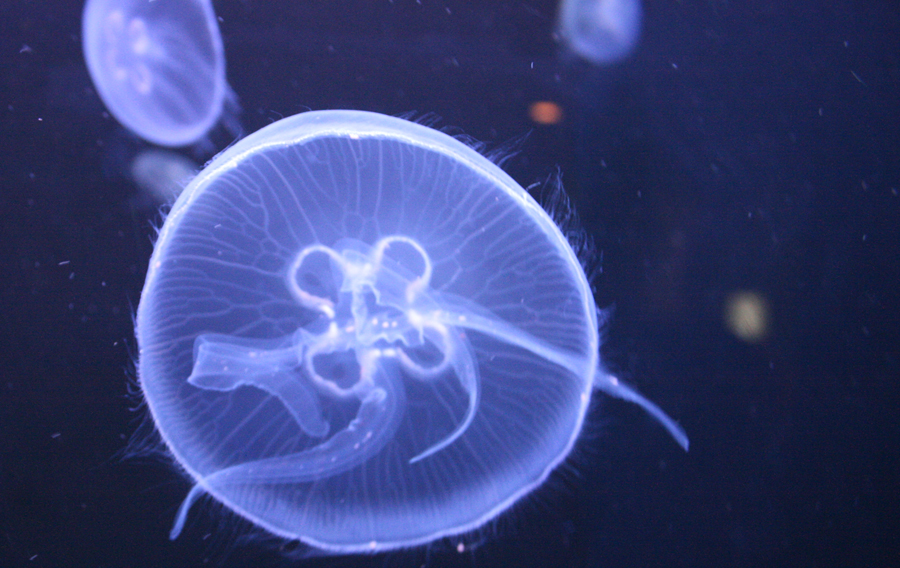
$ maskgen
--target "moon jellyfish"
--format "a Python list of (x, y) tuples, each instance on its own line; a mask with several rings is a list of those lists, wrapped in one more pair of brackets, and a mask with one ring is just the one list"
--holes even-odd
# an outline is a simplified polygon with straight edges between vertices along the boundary
[(686, 435), (660, 409), (604, 371), (599, 361), (598, 314), (587, 279), (567, 240), (540, 206), (500, 168), (456, 139), (421, 125), (365, 111), (318, 111), (283, 119), (249, 136), (213, 159), (178, 198), (158, 235), (137, 315), (140, 384), (159, 433), (194, 484), (179, 510), (170, 537), (180, 534), (192, 504), (205, 493), (257, 526), (331, 552), (379, 551), (416, 545), (479, 528), (541, 484), (573, 448), (595, 389), (641, 404), (687, 448)]
[(142, 201), (158, 205), (166, 203), (172, 203), (187, 183), (197, 172), (198, 168), (196, 164), (186, 157), (171, 151), (154, 148), (150, 148), (139, 153), (132, 162), (130, 168), (131, 178), (141, 191)]
[(236, 98), (226, 83), (224, 50), (215, 15), (209, 0), (87, 0), (83, 13), (82, 30), (85, 59), (95, 87), (109, 110), (118, 121), (147, 141), (164, 146), (185, 146), (199, 141), (221, 120), (232, 134), (240, 130), (235, 116), (238, 111)]
[(600, 64), (612, 63), (621, 60), (631, 53), (637, 42), (640, 30), (641, 18), (641, 7), (640, 0), (562, 0), (559, 13), (558, 32), (561, 38), (573, 52), (593, 63)]

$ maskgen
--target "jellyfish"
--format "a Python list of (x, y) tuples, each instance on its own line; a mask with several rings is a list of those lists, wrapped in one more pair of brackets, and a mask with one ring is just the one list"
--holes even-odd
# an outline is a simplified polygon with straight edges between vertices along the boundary
[(130, 177), (141, 191), (139, 201), (156, 206), (173, 203), (187, 183), (197, 172), (198, 168), (196, 164), (186, 157), (171, 151), (154, 148), (148, 148), (136, 155), (130, 166)]
[(558, 20), (558, 34), (568, 47), (576, 54), (595, 64), (607, 64), (616, 62), (628, 56), (636, 45), (640, 31), (641, 17), (641, 7), (640, 0), (562, 0)]
[(226, 82), (224, 50), (215, 15), (209, 0), (88, 0), (84, 8), (82, 26), (85, 60), (97, 91), (112, 115), (122, 124), (142, 138), (154, 144), (172, 147), (191, 145), (202, 140), (213, 127), (220, 123), (231, 133), (237, 136), (241, 129), (236, 117), (239, 110), (237, 99)]
[(591, 397), (598, 390), (637, 403), (653, 414), (687, 450), (685, 433), (655, 405), (605, 371), (599, 359), (598, 314), (586, 276), (568, 241), (544, 210), (499, 167), (458, 140), (420, 124), (362, 111), (314, 111), (283, 119), (247, 137), (215, 158), (181, 193), (159, 233), (137, 313), (140, 386), (160, 435), (194, 484), (176, 515), (170, 538), (179, 536), (192, 505), (205, 494), (270, 533), (334, 553), (372, 552), (414, 546), (479, 528), (543, 483), (571, 451), (583, 425)]

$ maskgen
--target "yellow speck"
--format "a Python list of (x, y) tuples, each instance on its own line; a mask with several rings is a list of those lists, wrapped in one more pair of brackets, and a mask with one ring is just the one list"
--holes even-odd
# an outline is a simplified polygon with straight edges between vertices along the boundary
[(768, 335), (770, 324), (770, 317), (768, 304), (764, 297), (754, 291), (740, 291), (732, 294), (728, 297), (724, 306), (726, 327), (737, 337), (749, 343), (756, 343), (762, 341)]

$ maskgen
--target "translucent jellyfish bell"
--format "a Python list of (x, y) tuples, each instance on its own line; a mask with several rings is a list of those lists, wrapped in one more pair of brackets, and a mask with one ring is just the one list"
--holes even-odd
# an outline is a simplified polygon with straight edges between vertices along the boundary
[(172, 151), (155, 148), (150, 148), (142, 151), (136, 155), (130, 166), (130, 177), (140, 190), (140, 201), (155, 206), (172, 203), (187, 183), (198, 171), (198, 166), (187, 158)]
[(598, 64), (607, 64), (616, 62), (628, 56), (637, 44), (641, 25), (641, 0), (562, 0), (559, 13), (558, 32), (561, 38), (572, 51), (591, 62)]
[(85, 59), (95, 87), (109, 110), (118, 121), (147, 141), (164, 146), (185, 146), (199, 141), (222, 119), (229, 131), (239, 130), (236, 120), (237, 102), (226, 82), (224, 50), (215, 15), (209, 0), (87, 0), (83, 13), (82, 30)]
[(289, 117), (256, 132), (219, 155), (185, 189), (169, 214), (154, 250), (137, 317), (140, 385), (162, 438), (195, 483), (177, 515), (171, 537), (179, 535), (192, 504), (204, 493), (271, 533), (336, 552), (374, 551), (412, 546), (478, 528), (540, 485), (573, 448), (595, 388), (638, 403), (658, 417), (686, 449), (684, 433), (655, 406), (600, 369), (597, 310), (582, 268), (563, 235), (537, 203), (496, 165), (455, 139), (421, 125), (364, 111), (321, 111)]

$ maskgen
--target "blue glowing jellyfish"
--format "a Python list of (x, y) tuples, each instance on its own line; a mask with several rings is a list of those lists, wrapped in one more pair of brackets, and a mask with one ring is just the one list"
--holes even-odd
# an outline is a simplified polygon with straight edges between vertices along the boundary
[(224, 50), (215, 15), (209, 0), (87, 0), (83, 13), (82, 28), (85, 59), (96, 89), (113, 116), (121, 123), (147, 141), (164, 146), (185, 146), (199, 141), (222, 119), (231, 131), (239, 128), (231, 115), (237, 112), (236, 99), (226, 83)]
[(558, 28), (559, 36), (572, 51), (591, 62), (598, 64), (606, 64), (618, 61), (629, 55), (637, 43), (640, 31), (641, 17), (641, 0), (561, 0)]
[(412, 546), (478, 528), (540, 485), (573, 448), (595, 388), (640, 404), (664, 424), (685, 449), (687, 437), (661, 410), (603, 371), (599, 363), (597, 310), (583, 270), (564, 236), (537, 203), (496, 165), (455, 139), (421, 125), (369, 112), (320, 110), (284, 119), (256, 132), (215, 158), (181, 193), (159, 234), (137, 315), (140, 384), (160, 434), (195, 484), (179, 510), (171, 537), (179, 535), (193, 502), (204, 493), (271, 533), (335, 552), (375, 551)]

